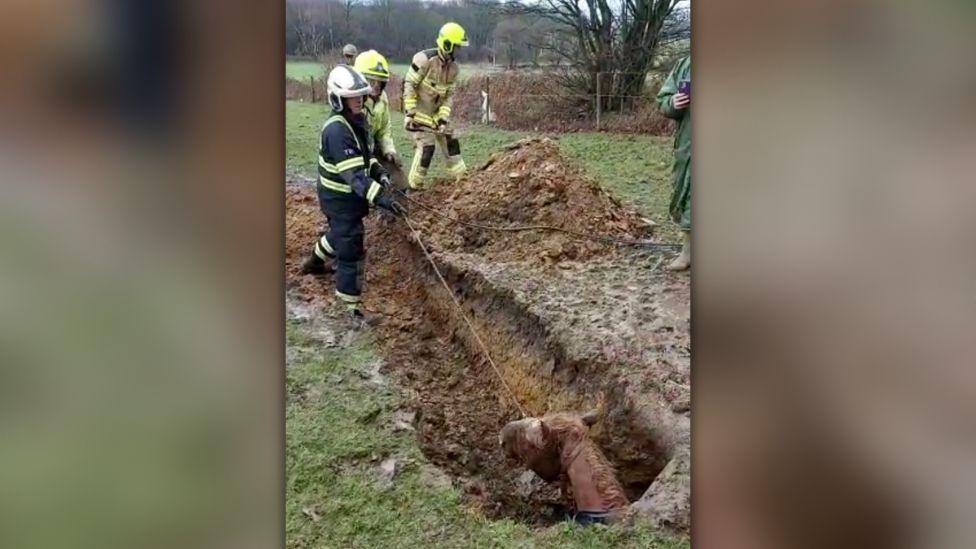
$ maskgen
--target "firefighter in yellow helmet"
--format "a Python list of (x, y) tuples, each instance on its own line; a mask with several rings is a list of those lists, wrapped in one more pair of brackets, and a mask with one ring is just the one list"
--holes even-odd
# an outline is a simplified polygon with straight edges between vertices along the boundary
[(375, 146), (373, 156), (399, 167), (400, 163), (392, 136), (389, 101), (385, 89), (390, 76), (389, 66), (385, 57), (375, 50), (368, 50), (358, 55), (355, 59), (354, 68), (365, 76), (371, 87), (371, 91), (367, 97), (364, 106)]
[(408, 185), (414, 189), (422, 188), (435, 151), (435, 145), (446, 158), (448, 170), (455, 176), (459, 176), (467, 169), (461, 155), (459, 142), (451, 133), (449, 124), (451, 113), (452, 95), (458, 78), (459, 68), (454, 59), (454, 55), (458, 47), (469, 45), (464, 29), (456, 23), (448, 22), (441, 28), (437, 38), (437, 47), (419, 52), (414, 56), (404, 84), (403, 103), (406, 115), (405, 128), (412, 133), (416, 145), (408, 177)]

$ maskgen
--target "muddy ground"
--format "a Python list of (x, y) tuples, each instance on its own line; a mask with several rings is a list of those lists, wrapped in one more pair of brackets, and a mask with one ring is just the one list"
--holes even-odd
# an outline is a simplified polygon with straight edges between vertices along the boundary
[[(632, 502), (641, 498), (662, 471), (674, 478), (659, 479), (651, 507), (666, 505), (661, 522), (682, 529), (687, 528), (687, 458), (690, 445), (690, 277), (668, 273), (660, 267), (669, 257), (656, 251), (612, 247), (553, 232), (497, 233), (455, 225), (442, 216), (485, 224), (546, 224), (599, 235), (633, 239), (649, 238), (648, 228), (636, 213), (626, 210), (560, 158), (551, 143), (535, 142), (506, 151), (456, 185), (443, 184), (415, 198), (441, 213), (412, 205), (410, 215), (455, 294), (474, 323), (515, 397), (533, 416), (551, 411), (601, 409), (605, 418), (592, 432), (615, 466)], [(406, 407), (416, 411), (416, 436), (429, 460), (449, 473), (469, 502), (491, 517), (509, 517), (542, 525), (558, 519), (561, 502), (556, 489), (527, 474), (498, 451), (497, 433), (505, 423), (521, 416), (512, 396), (503, 387), (404, 223), (373, 213), (367, 223), (366, 307), (381, 314), (382, 324), (375, 328), (386, 358), (386, 373), (398, 382)], [(289, 301), (310, 308), (334, 308), (332, 280), (300, 275), (297, 271), (323, 224), (312, 181), (289, 181), (286, 186), (286, 276)]]

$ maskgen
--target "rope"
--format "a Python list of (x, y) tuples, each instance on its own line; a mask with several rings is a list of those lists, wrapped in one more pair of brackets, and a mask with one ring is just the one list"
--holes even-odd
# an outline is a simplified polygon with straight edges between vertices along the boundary
[[(469, 222), (447, 215), (428, 205), (408, 195), (400, 189), (393, 189), (409, 202), (417, 205), (450, 222), (485, 230), (504, 232), (516, 232), (536, 230), (545, 230), (565, 233), (586, 241), (599, 241), (610, 244), (624, 246), (635, 246), (659, 249), (667, 249), (672, 250), (679, 249), (681, 245), (590, 235), (549, 225), (500, 226), (486, 225)], [(458, 314), (464, 320), (500, 382), (523, 417), (528, 417), (528, 413), (519, 401), (514, 392), (505, 381), (500, 370), (492, 358), (486, 345), (481, 338), (470, 319), (465, 313), (460, 302), (451, 289), (423, 241), (420, 234), (407, 215), (401, 215), (441, 283), (450, 296)]]
[(425, 256), (430, 263), (443, 286), (450, 296), (459, 314), (464, 320), (497, 376), (502, 385), (506, 390), (524, 418), (529, 416), (519, 401), (512, 390), (505, 381), (499, 369), (491, 357), (487, 347), (480, 337), (469, 317), (465, 314), (459, 301), (441, 273), (434, 260), (421, 238), (420, 234), (405, 214), (402, 217), (420, 246)]
[(555, 226), (545, 225), (502, 226), (486, 225), (464, 221), (458, 218), (447, 215), (428, 205), (408, 195), (400, 189), (394, 189), (409, 202), (429, 211), (437, 216), (457, 224), (468, 226), (484, 230), (503, 232), (516, 232), (538, 230), (544, 230), (565, 233), (585, 241), (597, 241), (613, 245), (639, 247), (668, 250), (680, 250), (681, 244), (660, 243), (643, 240), (625, 239), (596, 235), (590, 235)]

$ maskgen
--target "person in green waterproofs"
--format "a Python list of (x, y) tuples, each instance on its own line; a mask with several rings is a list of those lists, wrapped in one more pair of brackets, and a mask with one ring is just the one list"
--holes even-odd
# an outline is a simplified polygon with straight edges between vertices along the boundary
[(674, 145), (673, 178), (673, 191), (669, 209), (672, 220), (679, 225), (682, 232), (683, 243), (680, 255), (667, 266), (668, 270), (679, 271), (687, 270), (691, 264), (691, 118), (691, 95), (690, 91), (691, 73), (691, 61), (689, 55), (678, 61), (663, 84), (657, 96), (658, 105), (663, 114), (677, 122)]

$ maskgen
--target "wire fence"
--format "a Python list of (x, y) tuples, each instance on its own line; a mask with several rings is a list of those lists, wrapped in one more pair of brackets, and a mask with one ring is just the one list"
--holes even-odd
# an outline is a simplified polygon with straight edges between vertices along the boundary
[[(654, 86), (655, 82), (647, 82), (648, 78), (646, 74), (632, 73), (602, 73), (596, 73), (591, 84), (592, 92), (574, 92), (562, 90), (557, 93), (521, 93), (520, 98), (527, 100), (545, 101), (554, 104), (575, 104), (580, 107), (577, 112), (578, 116), (592, 119), (597, 130), (602, 129), (603, 118), (608, 115), (626, 115), (635, 113), (645, 105), (655, 101), (649, 91), (638, 94), (626, 93), (619, 91), (623, 86), (623, 79), (628, 76), (641, 77), (645, 80), (643, 88)], [(484, 76), (481, 123), (488, 124), (493, 123), (492, 104), (494, 100), (491, 90), (491, 76)]]
[[(460, 102), (467, 121), (513, 129), (563, 131), (586, 130), (600, 130), (667, 135), (672, 131), (672, 124), (659, 110), (656, 99), (659, 83), (655, 77), (634, 73), (597, 73), (590, 81), (578, 82), (573, 87), (565, 86), (558, 74), (535, 74), (504, 73), (468, 79), (464, 84), (469, 90), (455, 101), (455, 112)], [(471, 96), (475, 96), (475, 104), (471, 104)]]

